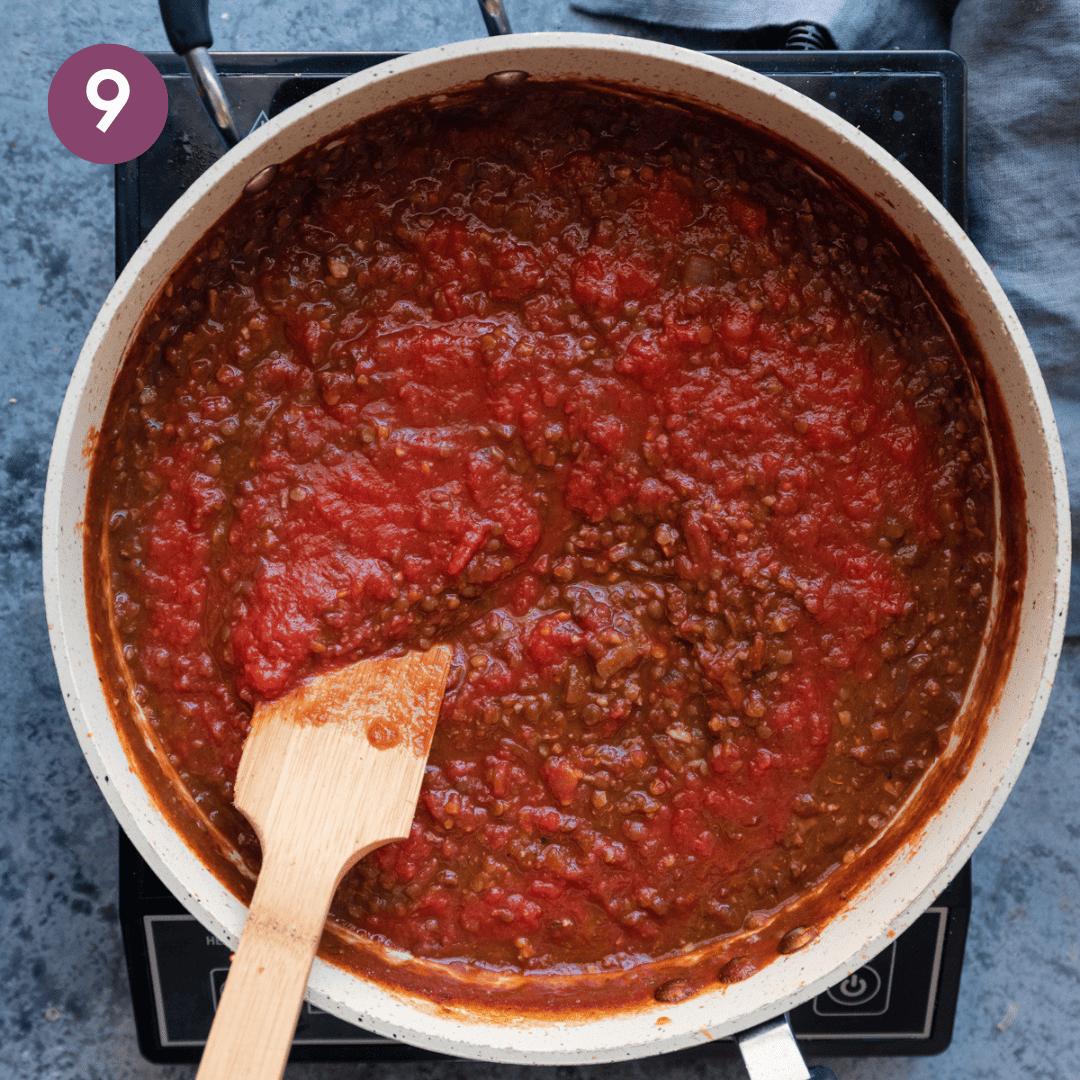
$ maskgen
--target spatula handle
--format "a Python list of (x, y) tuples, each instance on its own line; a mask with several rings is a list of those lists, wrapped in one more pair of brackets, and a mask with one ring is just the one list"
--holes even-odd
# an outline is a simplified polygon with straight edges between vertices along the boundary
[(311, 967), (341, 871), (305, 858), (305, 852), (282, 850), (266, 852), (239, 945), (233, 959), (197, 1075), (197, 1080), (274, 1080), (284, 1072)]

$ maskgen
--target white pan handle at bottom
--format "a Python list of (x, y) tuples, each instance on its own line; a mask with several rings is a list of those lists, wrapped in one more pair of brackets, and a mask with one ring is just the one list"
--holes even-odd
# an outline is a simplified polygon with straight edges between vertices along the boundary
[(823, 1066), (816, 1066), (811, 1070), (805, 1065), (786, 1013), (769, 1021), (737, 1034), (735, 1038), (750, 1080), (836, 1080), (835, 1072)]

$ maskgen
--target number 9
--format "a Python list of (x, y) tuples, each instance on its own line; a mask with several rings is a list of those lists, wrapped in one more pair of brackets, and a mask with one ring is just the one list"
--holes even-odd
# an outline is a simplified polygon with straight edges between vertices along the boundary
[[(120, 72), (110, 67), (99, 70), (92, 75), (86, 85), (86, 96), (91, 105), (96, 109), (101, 110), (104, 114), (95, 126), (101, 131), (106, 132), (127, 103), (130, 95), (130, 85), (126, 77)], [(100, 96), (99, 89), (103, 82), (113, 82), (117, 88), (116, 96), (110, 99), (105, 99)]]

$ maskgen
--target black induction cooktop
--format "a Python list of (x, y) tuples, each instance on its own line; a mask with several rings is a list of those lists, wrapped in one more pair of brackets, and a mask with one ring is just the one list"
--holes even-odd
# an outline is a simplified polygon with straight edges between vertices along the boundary
[[(963, 62), (952, 52), (783, 52), (710, 53), (779, 80), (846, 118), (905, 164), (963, 225), (965, 216), (965, 78)], [(932, 907), (870, 963), (790, 1015), (803, 1051), (810, 1055), (922, 1055), (942, 1052), (951, 1040), (970, 905), (970, 867), (966, 867)], [(145, 1057), (158, 1064), (199, 1061), (229, 962), (229, 948), (202, 928), (169, 893), (122, 834), (120, 840), (120, 913), (140, 1047)], [(169, 95), (169, 116), (159, 140), (138, 159), (115, 167), (117, 273), (167, 208), (223, 151), (202, 109), (183, 62), (171, 54), (149, 54), (164, 76)], [(344, 76), (400, 55), (400, 53), (214, 54), (242, 133), (249, 132), (309, 94)], [(372, 1035), (305, 1003), (294, 1040), (292, 1061), (390, 1061), (431, 1059), (437, 1055)], [(677, 1056), (701, 1058), (735, 1055), (733, 1042), (720, 1040)], [(656, 1060), (659, 1071), (670, 1057)]]

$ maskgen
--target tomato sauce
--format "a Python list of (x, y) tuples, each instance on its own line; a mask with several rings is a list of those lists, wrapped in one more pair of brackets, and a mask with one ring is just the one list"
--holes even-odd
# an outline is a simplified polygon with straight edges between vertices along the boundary
[(99, 583), (141, 705), (186, 785), (253, 866), (258, 844), (231, 804), (231, 787), (254, 703), (281, 695), (314, 673), (367, 655), (449, 644), (454, 660), (411, 837), (366, 857), (339, 890), (333, 917), (364, 935), (423, 958), (537, 973), (622, 970), (755, 926), (858, 853), (883, 830), (949, 737), (987, 618), (995, 549), (990, 465), (970, 376), (936, 307), (867, 210), (779, 146), (720, 117), (664, 102), (565, 85), (523, 85), (374, 117), (283, 166), (267, 191), (244, 197), (185, 259), (146, 318), (113, 396), (94, 471), (90, 518), (103, 533), (108, 567)]

